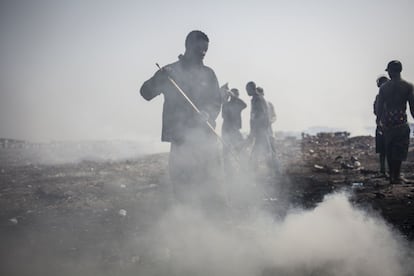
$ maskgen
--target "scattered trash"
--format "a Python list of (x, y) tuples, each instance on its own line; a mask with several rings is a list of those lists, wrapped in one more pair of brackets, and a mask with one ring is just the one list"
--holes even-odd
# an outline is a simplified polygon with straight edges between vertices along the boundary
[(355, 168), (351, 165), (346, 163), (341, 163), (341, 167), (344, 169), (353, 169)]
[(119, 211), (119, 215), (125, 217), (127, 215), (127, 211), (124, 209), (120, 209)]
[(122, 188), (126, 188), (126, 185), (125, 184), (121, 184), (120, 187)]
[(361, 167), (361, 163), (359, 161), (355, 161), (354, 163), (354, 167), (358, 167), (356, 168)]
[(365, 185), (361, 182), (356, 182), (352, 183), (352, 187), (354, 188), (357, 187), (362, 187)]
[(263, 201), (276, 201), (279, 199), (275, 198), (271, 198), (273, 197), (269, 198), (264, 198)]
[(314, 168), (318, 170), (323, 170), (324, 168), (324, 167), (316, 164), (315, 163)]
[(13, 218), (8, 220), (14, 225), (18, 224), (18, 222), (17, 218)]

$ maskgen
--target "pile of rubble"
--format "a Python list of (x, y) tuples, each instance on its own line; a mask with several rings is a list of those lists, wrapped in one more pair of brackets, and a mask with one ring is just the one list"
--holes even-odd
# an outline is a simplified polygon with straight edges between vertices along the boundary
[[(410, 239), (414, 239), (414, 214), (413, 210), (414, 200), (414, 148), (410, 147), (408, 160), (403, 163), (402, 171), (404, 175), (411, 183), (396, 185), (390, 185), (388, 180), (379, 171), (379, 158), (375, 151), (375, 139), (371, 136), (365, 136), (349, 137), (349, 133), (320, 133), (316, 135), (302, 135), (302, 140), (300, 141), (301, 157), (291, 161), (286, 168), (286, 172), (290, 180), (285, 192), (290, 196), (290, 201), (302, 206), (313, 207), (321, 201), (325, 195), (332, 192), (345, 190), (350, 193), (353, 201), (357, 204), (375, 210), (399, 230), (402, 234)], [(414, 141), (410, 141), (412, 146)]]

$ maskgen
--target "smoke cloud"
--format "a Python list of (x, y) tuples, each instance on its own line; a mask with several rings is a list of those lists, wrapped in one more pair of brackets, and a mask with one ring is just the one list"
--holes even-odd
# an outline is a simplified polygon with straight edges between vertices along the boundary
[(159, 222), (150, 239), (153, 243), (150, 248), (159, 261), (157, 269), (170, 271), (168, 275), (312, 275), (408, 275), (413, 268), (413, 259), (409, 254), (409, 249), (392, 229), (381, 219), (351, 205), (346, 193), (338, 193), (327, 196), (314, 210), (290, 210), (284, 219), (276, 220), (268, 212), (262, 212), (236, 222), (231, 220), (211, 220), (200, 211), (186, 206), (176, 206), (167, 212)]
[[(377, 214), (355, 207), (349, 199), (350, 194), (343, 192), (328, 195), (313, 209), (303, 209), (289, 206), (288, 200), (278, 208), (268, 208), (270, 199), (263, 181), (255, 180), (248, 169), (243, 171), (235, 181), (222, 181), (229, 205), (201, 204), (185, 204), (173, 201), (170, 197), (172, 191), (166, 191), (168, 181), (152, 179), (150, 175), (141, 175), (142, 184), (129, 179), (109, 177), (94, 189), (99, 192), (99, 197), (91, 190), (78, 190), (88, 193), (88, 208), (78, 209), (86, 211), (58, 217), (53, 216), (53, 212), (41, 218), (41, 228), (29, 229), (22, 240), (11, 240), (4, 245), (11, 250), (2, 251), (8, 261), (2, 265), (8, 275), (181, 275), (214, 275), (269, 276), (278, 275), (299, 276), (303, 275), (368, 276), (408, 276), (414, 269), (414, 259), (413, 248)], [(70, 208), (80, 208), (81, 200), (74, 183), (71, 187), (74, 200)], [(273, 199), (277, 202), (285, 196), (276, 188), (276, 194)], [(54, 200), (50, 194), (38, 193), (38, 196)], [(160, 177), (159, 167), (154, 167), (154, 174)], [(193, 194), (207, 193), (208, 189)], [(119, 210), (126, 210), (124, 215), (120, 215)], [(88, 231), (80, 233), (81, 226)], [(26, 242), (30, 244), (28, 251)], [(147, 170), (151, 169), (147, 163)]]

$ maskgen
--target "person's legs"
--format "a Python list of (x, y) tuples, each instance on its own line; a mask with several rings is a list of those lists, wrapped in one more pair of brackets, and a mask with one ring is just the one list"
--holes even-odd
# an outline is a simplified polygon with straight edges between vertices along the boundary
[(169, 158), (169, 171), (172, 188), (175, 200), (179, 203), (194, 205), (199, 199), (200, 187), (201, 183), (206, 177), (206, 171), (210, 169), (205, 162), (206, 157), (202, 155), (201, 149), (203, 148), (203, 143), (197, 143), (193, 140), (188, 139), (181, 143), (172, 143)]
[(395, 174), (395, 164), (394, 162), (392, 153), (391, 148), (391, 142), (388, 146), (389, 150), (387, 150), (386, 158), (387, 160), (389, 175), (389, 179), (391, 184), (393, 183)]
[(199, 208), (207, 212), (213, 210), (213, 200), (218, 207), (218, 202), (224, 202), (223, 181), (223, 173), (222, 154), (216, 137), (204, 131), (204, 129), (194, 129), (186, 135), (185, 141), (181, 144), (173, 143), (171, 145), (169, 164), (170, 170), (170, 177), (174, 195), (176, 202)]
[(396, 184), (402, 183), (406, 181), (405, 179), (401, 177), (401, 169), (402, 161), (406, 160), (408, 152), (409, 142), (410, 129), (409, 129), (408, 125), (403, 125), (405, 126), (398, 127), (392, 130), (393, 133), (392, 138), (390, 145), (390, 151), (386, 153), (391, 154), (392, 172), (392, 176), (390, 173), (390, 179), (392, 179), (391, 183)]
[(379, 156), (380, 166), (380, 172), (384, 174), (385, 174), (386, 170), (385, 165), (385, 157), (386, 155), (382, 153), (381, 152)]
[(401, 184), (403, 182), (400, 174), (402, 161), (398, 160), (393, 160), (394, 173), (393, 178), (393, 184)]
[(169, 172), (170, 180), (172, 188), (173, 195), (175, 200), (180, 203), (183, 203), (187, 201), (186, 196), (186, 190), (188, 190), (187, 186), (190, 181), (188, 173), (188, 167), (186, 166), (189, 162), (188, 161), (189, 157), (185, 150), (185, 145), (180, 143), (171, 143), (171, 147), (169, 157)]
[(386, 157), (385, 157), (387, 161), (389, 176), (389, 180), (390, 184), (393, 184), (395, 172), (394, 171), (393, 150), (394, 143), (393, 139), (394, 137), (394, 133), (392, 129), (387, 129), (383, 131), (384, 135), (383, 134), (384, 141), (384, 149)]
[(256, 152), (258, 156), (258, 158), (261, 163), (266, 162), (268, 162), (269, 159), (272, 155), (272, 147), (270, 143), (270, 138), (268, 134), (268, 131), (264, 130), (263, 129), (256, 137), (256, 141), (255, 145), (257, 149)]
[(377, 125), (375, 136), (375, 145), (376, 153), (380, 154), (379, 155), (380, 171), (381, 174), (385, 174), (386, 172), (385, 166), (386, 146), (383, 130), (378, 126)]

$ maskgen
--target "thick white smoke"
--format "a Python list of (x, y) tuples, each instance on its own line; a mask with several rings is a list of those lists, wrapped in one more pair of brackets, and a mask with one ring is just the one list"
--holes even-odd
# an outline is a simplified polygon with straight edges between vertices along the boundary
[(414, 267), (413, 258), (409, 256), (409, 249), (392, 229), (381, 219), (352, 206), (346, 194), (339, 193), (327, 196), (314, 210), (293, 210), (281, 221), (274, 220), (270, 214), (265, 212), (237, 221), (231, 218), (217, 220), (204, 215), (203, 212), (187, 206), (177, 206), (171, 209), (159, 222), (150, 239), (152, 243), (148, 252), (157, 260), (153, 269), (157, 271), (168, 271), (168, 275), (238, 275), (242, 276), (263, 275), (334, 275), (338, 276), (361, 275), (409, 275)]

